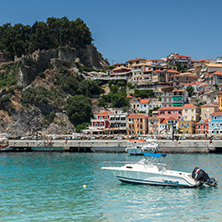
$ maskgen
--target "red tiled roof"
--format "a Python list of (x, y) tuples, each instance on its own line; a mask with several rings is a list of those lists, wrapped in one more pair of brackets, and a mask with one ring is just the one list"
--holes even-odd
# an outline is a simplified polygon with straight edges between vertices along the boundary
[(208, 103), (201, 106), (202, 107), (218, 107), (218, 105), (210, 104), (212, 103)]
[(173, 75), (168, 78), (176, 77), (180, 77), (182, 75)]
[(178, 71), (174, 70), (168, 70), (165, 72), (174, 73), (180, 73)]
[(215, 112), (210, 115), (222, 115), (222, 112)]
[(140, 103), (149, 103), (150, 99), (142, 99), (141, 98)]
[(182, 85), (185, 85), (183, 86), (188, 85), (195, 85), (197, 84), (190, 83), (186, 83)]
[(158, 110), (158, 111), (167, 110), (182, 110), (183, 109), (182, 105), (181, 107), (162, 107), (159, 109)]
[(200, 108), (192, 104), (184, 104), (183, 108)]
[(141, 60), (146, 61), (146, 59), (139, 58), (135, 58), (137, 59), (133, 59), (126, 62), (130, 62), (139, 61)]
[(178, 57), (182, 57), (191, 58), (190, 56), (179, 55), (175, 54), (174, 56)]
[(108, 115), (113, 112), (110, 111), (105, 111), (99, 114), (97, 115), (99, 116), (104, 115)]
[(174, 90), (171, 92), (183, 92), (187, 90), (185, 90), (179, 89), (181, 90)]
[(202, 59), (200, 60), (199, 61), (199, 62), (210, 61), (206, 59)]
[(127, 117), (130, 118), (143, 117), (149, 118), (148, 117), (148, 115), (144, 114), (131, 114)]

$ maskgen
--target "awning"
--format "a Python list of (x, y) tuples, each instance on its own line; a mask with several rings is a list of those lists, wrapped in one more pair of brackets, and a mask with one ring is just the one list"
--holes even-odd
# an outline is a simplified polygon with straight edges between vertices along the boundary
[(173, 99), (180, 99), (180, 100), (184, 97), (178, 96), (174, 97), (171, 98)]
[(172, 103), (172, 106), (183, 106), (183, 104), (181, 103)]

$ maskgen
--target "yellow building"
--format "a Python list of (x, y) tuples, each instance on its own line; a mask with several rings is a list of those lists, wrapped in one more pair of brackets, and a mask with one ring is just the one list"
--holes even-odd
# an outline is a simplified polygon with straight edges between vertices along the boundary
[(195, 132), (195, 121), (187, 121), (181, 120), (179, 121), (178, 122), (178, 130), (179, 128), (181, 133), (182, 132), (184, 134), (194, 134)]
[(127, 134), (130, 135), (142, 135), (147, 134), (148, 128), (148, 115), (144, 114), (130, 114), (127, 118)]

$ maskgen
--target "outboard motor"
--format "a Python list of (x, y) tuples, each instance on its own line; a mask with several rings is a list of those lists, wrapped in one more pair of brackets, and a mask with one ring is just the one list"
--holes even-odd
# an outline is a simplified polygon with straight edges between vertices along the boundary
[(210, 186), (215, 186), (217, 185), (217, 181), (213, 178), (210, 178), (206, 172), (204, 170), (197, 167), (193, 170), (192, 174), (192, 178), (198, 181), (199, 181), (204, 184), (205, 183)]

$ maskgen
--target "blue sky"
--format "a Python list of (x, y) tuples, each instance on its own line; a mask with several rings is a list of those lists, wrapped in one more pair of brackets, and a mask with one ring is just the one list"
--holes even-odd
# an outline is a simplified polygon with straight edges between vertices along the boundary
[(66, 15), (70, 20), (74, 20), (79, 17), (86, 23), (92, 33), (94, 40), (94, 44), (97, 48), (110, 63), (123, 62), (134, 58), (157, 59), (168, 56), (171, 52), (176, 52), (180, 54), (190, 56), (195, 60), (204, 59), (214, 59), (218, 56), (222, 56), (222, 25), (221, 23), (222, 1), (218, 0), (207, 1), (205, 0), (188, 0), (184, 1), (176, 0), (118, 0), (80, 0), (43, 0), (34, 1), (28, 0), (7, 0), (0, 6), (0, 25), (10, 22), (13, 25), (17, 23), (21, 23), (25, 25), (31, 25), (36, 21), (46, 21), (48, 17), (53, 17), (60, 18)]

